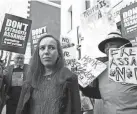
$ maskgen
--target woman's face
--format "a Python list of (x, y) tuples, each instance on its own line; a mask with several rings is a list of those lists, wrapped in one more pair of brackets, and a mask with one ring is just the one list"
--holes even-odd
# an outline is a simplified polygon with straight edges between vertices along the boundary
[(52, 67), (56, 62), (59, 55), (58, 56), (57, 42), (51, 37), (47, 37), (43, 39), (42, 39), (39, 45), (39, 54), (41, 62), (45, 67)]

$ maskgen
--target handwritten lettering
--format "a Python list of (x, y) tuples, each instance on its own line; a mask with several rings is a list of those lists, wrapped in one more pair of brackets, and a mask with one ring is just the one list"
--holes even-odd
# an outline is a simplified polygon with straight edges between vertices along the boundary
[(110, 78), (115, 81), (118, 82), (123, 82), (137, 84), (137, 51), (136, 47), (132, 47), (130, 48), (114, 49), (110, 49), (109, 58), (109, 78)]
[[(80, 76), (79, 81), (82, 86), (85, 87), (91, 83), (97, 76), (106, 69), (106, 65), (96, 59), (92, 59), (90, 56), (86, 55), (83, 57), (78, 61), (76, 61), (75, 65), (77, 68), (76, 74), (79, 76)], [(84, 78), (81, 78), (82, 77)]]
[(125, 67), (122, 68), (122, 70), (118, 67), (116, 67), (116, 73), (117, 71), (116, 79), (118, 82), (120, 77), (125, 83)]
[(69, 57), (70, 55), (68, 51), (64, 51), (63, 53), (64, 57)]
[(95, 59), (90, 58), (90, 56), (85, 55), (82, 59), (81, 57), (81, 61), (82, 61), (84, 66), (88, 66), (86, 65), (89, 64), (95, 69), (96, 69), (98, 65), (103, 64), (101, 62)]
[(66, 66), (76, 67), (74, 66), (77, 66), (75, 64), (76, 60), (74, 59), (67, 59), (65, 60)]

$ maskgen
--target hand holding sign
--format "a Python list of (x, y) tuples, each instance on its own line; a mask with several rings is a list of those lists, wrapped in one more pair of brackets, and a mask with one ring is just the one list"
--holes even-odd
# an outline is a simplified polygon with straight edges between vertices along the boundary
[(85, 56), (81, 58), (81, 59), (76, 62), (77, 70), (76, 74), (78, 75), (78, 81), (81, 86), (84, 87), (88, 86), (93, 80), (99, 76), (99, 74), (100, 74), (106, 69), (106, 65), (100, 61), (99, 61), (96, 59), (92, 59), (90, 56), (86, 55)]

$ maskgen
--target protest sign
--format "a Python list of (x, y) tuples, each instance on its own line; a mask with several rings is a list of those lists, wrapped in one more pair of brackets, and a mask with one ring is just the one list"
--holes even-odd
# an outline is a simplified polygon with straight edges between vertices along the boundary
[(45, 26), (43, 27), (42, 27), (35, 29), (32, 30), (32, 52), (33, 52), (37, 45), (39, 39), (42, 35), (47, 34), (47, 27)]
[(76, 45), (73, 43), (71, 43), (71, 41), (69, 37), (61, 36), (60, 40), (62, 45), (64, 58), (65, 58), (65, 65), (72, 71), (76, 70), (75, 66), (76, 56), (76, 52), (74, 46)]
[(109, 50), (109, 78), (115, 81), (116, 82), (121, 82), (128, 83), (137, 84), (137, 47), (133, 47), (129, 48), (113, 48)]
[(97, 60), (98, 59), (94, 59), (87, 55), (85, 55), (85, 56), (80, 59), (81, 60), (76, 61), (75, 65), (77, 66), (77, 70), (76, 73), (78, 76), (78, 81), (81, 86), (84, 87), (88, 86), (92, 81), (96, 78), (106, 69), (106, 65), (102, 62)]
[(89, 24), (90, 27), (93, 28), (94, 28), (95, 25), (93, 25), (97, 23), (95, 22), (100, 19), (105, 15), (106, 15), (107, 11), (108, 12), (110, 8), (110, 1), (108, 0), (100, 0), (100, 2), (96, 2), (94, 5), (94, 6), (91, 7), (85, 11), (81, 14), (81, 18), (84, 23)]
[(135, 3), (133, 4), (128, 6), (120, 10), (121, 24), (121, 28), (123, 37), (130, 39), (132, 38), (132, 39), (136, 37), (137, 37), (137, 3)]
[(31, 26), (32, 21), (27, 19), (16, 16), (9, 14), (5, 14), (4, 23), (3, 21), (2, 29), (0, 35), (0, 49), (3, 50), (19, 53), (25, 54), (26, 47), (28, 39)]
[[(109, 21), (108, 16), (108, 12), (110, 9), (111, 3), (107, 0), (105, 0), (103, 5), (100, 6), (98, 2), (91, 7), (87, 10), (81, 14), (80, 18), (81, 20), (81, 24), (80, 26), (82, 30), (82, 34), (84, 38), (84, 39), (81, 43), (82, 46), (81, 51), (81, 56), (85, 55), (86, 54), (90, 54), (90, 57), (95, 58), (99, 57), (104, 56), (104, 54), (100, 52), (97, 45), (106, 38), (106, 35), (110, 32), (111, 32), (116, 29), (117, 29), (116, 24)], [(97, 54), (94, 54), (95, 53)]]

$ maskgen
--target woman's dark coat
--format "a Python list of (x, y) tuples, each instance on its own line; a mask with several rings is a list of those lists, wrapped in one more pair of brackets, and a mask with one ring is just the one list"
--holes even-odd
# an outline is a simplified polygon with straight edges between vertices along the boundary
[[(60, 109), (63, 110), (59, 113), (62, 114), (81, 114), (81, 106), (80, 101), (79, 90), (77, 76), (72, 73), (67, 68), (63, 68), (60, 72), (59, 74), (60, 76), (58, 77), (62, 78), (60, 79), (64, 81), (68, 84), (64, 84), (65, 88), (65, 89), (69, 90), (65, 93), (67, 97), (65, 100), (65, 104), (63, 104), (67, 107), (64, 109), (65, 108)], [(30, 106), (29, 103), (30, 103), (29, 100), (31, 96), (31, 94), (33, 91), (33, 89), (30, 83), (28, 82), (26, 82), (23, 86), (20, 98), (17, 109), (16, 114), (30, 114), (29, 111)]]

